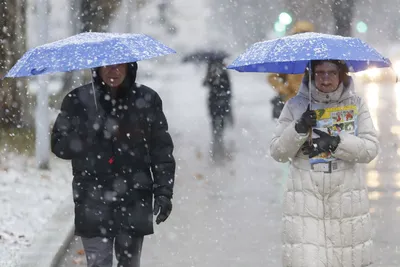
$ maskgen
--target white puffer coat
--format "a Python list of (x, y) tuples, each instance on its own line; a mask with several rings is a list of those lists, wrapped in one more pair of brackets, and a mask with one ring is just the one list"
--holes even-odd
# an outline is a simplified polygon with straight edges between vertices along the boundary
[(312, 109), (351, 105), (356, 105), (358, 109), (358, 132), (356, 136), (341, 131), (340, 138), (340, 143), (334, 154), (335, 158), (340, 159), (335, 166), (331, 173), (317, 172), (311, 169), (308, 157), (301, 152), (300, 148), (308, 139), (307, 135), (298, 134), (295, 129), (295, 123), (306, 109), (309, 103), (308, 86), (303, 83), (298, 94), (287, 102), (278, 121), (277, 127), (270, 146), (271, 156), (276, 160), (282, 162), (290, 161), (290, 170), (285, 192), (283, 212), (283, 267), (357, 267), (368, 266), (372, 264), (373, 243), (371, 237), (372, 226), (369, 211), (369, 202), (366, 184), (357, 167), (357, 163), (368, 163), (376, 157), (379, 147), (377, 136), (367, 105), (359, 96), (355, 95), (352, 80), (347, 87), (340, 86), (334, 93), (321, 93), (312, 84)]

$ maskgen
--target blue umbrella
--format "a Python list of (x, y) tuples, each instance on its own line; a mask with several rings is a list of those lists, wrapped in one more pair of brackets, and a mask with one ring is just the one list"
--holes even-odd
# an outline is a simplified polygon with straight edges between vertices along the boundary
[(233, 69), (242, 72), (264, 72), (294, 74), (299, 74), (304, 72), (308, 64), (311, 60), (341, 60), (345, 61), (351, 71), (355, 72), (365, 70), (370, 67), (382, 68), (391, 66), (390, 60), (384, 57), (373, 48), (358, 38), (345, 37), (334, 35), (315, 33), (302, 33), (262, 42), (255, 43), (228, 66), (228, 69)]
[(79, 34), (51, 43), (46, 44), (32, 49), (24, 54), (6, 75), (5, 77), (21, 77), (58, 72), (65, 72), (75, 70), (98, 67), (108, 65), (133, 62), (170, 54), (176, 52), (170, 48), (148, 36), (143, 34), (100, 33), (98, 32), (88, 32)]

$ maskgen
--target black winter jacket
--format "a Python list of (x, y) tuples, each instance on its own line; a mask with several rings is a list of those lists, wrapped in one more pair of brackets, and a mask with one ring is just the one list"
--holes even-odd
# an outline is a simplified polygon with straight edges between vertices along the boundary
[(120, 93), (116, 99), (111, 100), (106, 88), (96, 81), (94, 91), (91, 84), (85, 85), (72, 91), (64, 98), (61, 109), (53, 128), (51, 139), (51, 145), (53, 153), (63, 159), (71, 160), (73, 172), (73, 188), (75, 207), (75, 222), (76, 234), (87, 237), (102, 236), (112, 237), (122, 232), (131, 235), (145, 235), (153, 233), (152, 197), (162, 195), (172, 199), (174, 182), (175, 162), (173, 155), (173, 143), (168, 130), (168, 125), (162, 109), (162, 102), (158, 94), (148, 87), (132, 83)]

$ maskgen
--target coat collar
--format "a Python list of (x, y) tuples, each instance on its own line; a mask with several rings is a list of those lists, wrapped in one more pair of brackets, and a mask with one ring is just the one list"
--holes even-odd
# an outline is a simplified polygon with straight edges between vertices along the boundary
[(311, 88), (311, 94), (312, 102), (317, 103), (325, 103), (323, 104), (335, 103), (340, 102), (353, 96), (354, 94), (354, 85), (353, 80), (350, 80), (349, 84), (348, 86), (344, 86), (342, 82), (339, 86), (338, 89), (333, 92), (329, 93), (324, 93), (318, 90), (315, 86), (314, 82), (309, 83), (311, 84), (302, 83), (298, 94), (305, 98), (309, 99), (309, 85)]

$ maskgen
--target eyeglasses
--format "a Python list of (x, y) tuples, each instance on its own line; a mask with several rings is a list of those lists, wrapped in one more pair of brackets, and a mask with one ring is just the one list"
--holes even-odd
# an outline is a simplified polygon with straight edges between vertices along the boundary
[(325, 77), (331, 78), (335, 78), (338, 77), (338, 71), (316, 71), (315, 73), (315, 77), (321, 79)]

